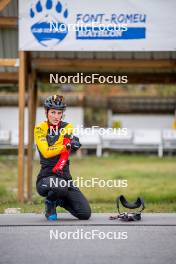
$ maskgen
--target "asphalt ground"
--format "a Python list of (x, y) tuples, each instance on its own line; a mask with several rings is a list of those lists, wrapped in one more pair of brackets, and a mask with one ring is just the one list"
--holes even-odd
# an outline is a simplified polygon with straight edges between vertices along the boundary
[(57, 222), (49, 222), (40, 214), (0, 214), (0, 263), (5, 264), (17, 263), (20, 264), (60, 263), (65, 264), (70, 263), (74, 264), (81, 263), (90, 264), (95, 263), (108, 264), (106, 263), (136, 264), (140, 263), (147, 264), (153, 263), (160, 264), (172, 264), (176, 263), (175, 250), (176, 252), (176, 213), (166, 214), (157, 214), (143, 213), (141, 221), (135, 222), (122, 222), (118, 220), (109, 220), (109, 216), (114, 215), (109, 213), (103, 214), (93, 214), (89, 220), (79, 220), (66, 213), (59, 213)]

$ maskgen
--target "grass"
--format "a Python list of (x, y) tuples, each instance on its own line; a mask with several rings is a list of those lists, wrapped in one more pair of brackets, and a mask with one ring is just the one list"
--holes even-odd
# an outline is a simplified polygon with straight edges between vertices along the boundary
[[(118, 181), (119, 180), (127, 180), (128, 185), (127, 188), (122, 187), (118, 188), (97, 188), (89, 188), (83, 187), (81, 189), (91, 203), (92, 212), (116, 212), (115, 198), (120, 194), (126, 195), (128, 199), (132, 201), (139, 195), (143, 196), (146, 202), (146, 212), (176, 212), (176, 166), (175, 157), (167, 157), (159, 158), (155, 156), (135, 155), (124, 155), (112, 154), (107, 157), (98, 158), (94, 156), (86, 156), (82, 158), (79, 158), (75, 156), (71, 157), (71, 172), (74, 179), (81, 177), (86, 180), (93, 178), (97, 178), (106, 180), (110, 179)], [(22, 212), (34, 212), (39, 213), (43, 212), (43, 198), (36, 193), (35, 186), (35, 182), (36, 176), (40, 168), (38, 160), (34, 161), (33, 176), (33, 202), (31, 203), (20, 204), (16, 201), (17, 193), (17, 158), (13, 156), (9, 157), (5, 156), (0, 156), (0, 208), (0, 213), (3, 213), (5, 208), (12, 207), (20, 207)], [(64, 211), (63, 209), (59, 208), (58, 211)]]

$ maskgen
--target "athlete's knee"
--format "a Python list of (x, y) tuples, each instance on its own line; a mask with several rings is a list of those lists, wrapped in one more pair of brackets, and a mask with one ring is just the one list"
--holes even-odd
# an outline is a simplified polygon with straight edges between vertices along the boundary
[(91, 209), (90, 208), (81, 212), (78, 212), (77, 215), (78, 219), (83, 220), (88, 220), (91, 216)]

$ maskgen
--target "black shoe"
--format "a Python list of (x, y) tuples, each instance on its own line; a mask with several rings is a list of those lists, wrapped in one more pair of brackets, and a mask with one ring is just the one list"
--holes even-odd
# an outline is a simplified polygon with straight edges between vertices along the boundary
[(51, 221), (55, 221), (57, 220), (56, 205), (55, 201), (51, 201), (47, 199), (45, 201), (45, 216), (47, 219), (47, 220)]

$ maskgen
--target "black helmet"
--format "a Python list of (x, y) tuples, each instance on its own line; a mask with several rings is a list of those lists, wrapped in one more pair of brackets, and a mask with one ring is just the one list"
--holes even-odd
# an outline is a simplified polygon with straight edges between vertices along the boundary
[(44, 108), (48, 110), (50, 109), (63, 110), (63, 112), (66, 108), (66, 104), (64, 102), (64, 97), (59, 95), (52, 95), (54, 96), (50, 96), (47, 98), (46, 99), (44, 103)]

